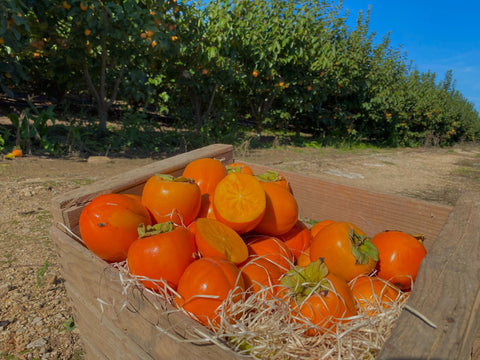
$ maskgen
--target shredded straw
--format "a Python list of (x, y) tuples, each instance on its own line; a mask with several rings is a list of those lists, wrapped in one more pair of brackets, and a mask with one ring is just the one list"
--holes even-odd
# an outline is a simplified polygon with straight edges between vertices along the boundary
[[(130, 275), (128, 268), (128, 262), (113, 263), (105, 268), (104, 275), (99, 283), (97, 300), (103, 314), (108, 309), (117, 313), (124, 311), (131, 311), (136, 313), (154, 326), (160, 336), (167, 336), (179, 342), (203, 345), (214, 344), (225, 349), (231, 349), (239, 355), (261, 359), (299, 359), (303, 360), (324, 359), (375, 359), (389, 335), (403, 308), (411, 312), (431, 326), (436, 326), (412, 307), (405, 304), (409, 293), (401, 293), (387, 308), (383, 308), (377, 299), (347, 322), (337, 324), (335, 332), (324, 331), (314, 336), (305, 335), (306, 328), (316, 328), (305, 317), (296, 322), (292, 310), (285, 300), (272, 296), (272, 288), (265, 288), (254, 294), (243, 293), (242, 301), (235, 301), (232, 295), (218, 309), (221, 320), (215, 331), (202, 326), (194, 327), (187, 324), (188, 316), (195, 317), (174, 306), (174, 299), (177, 294), (165, 281)], [(121, 299), (115, 298), (115, 292), (109, 291), (108, 282), (120, 282), (122, 290)], [(143, 280), (153, 281), (158, 285), (156, 291), (145, 288), (141, 282)], [(186, 316), (176, 316), (174, 321), (169, 322), (170, 326), (160, 326), (164, 318), (179, 313)], [(149, 308), (147, 302), (155, 309), (155, 314), (142, 315), (140, 309)], [(79, 239), (69, 228), (64, 227), (74, 238)], [(183, 323), (177, 319), (186, 319)], [(238, 300), (238, 293), (234, 298)], [(376, 315), (370, 316), (373, 311)]]

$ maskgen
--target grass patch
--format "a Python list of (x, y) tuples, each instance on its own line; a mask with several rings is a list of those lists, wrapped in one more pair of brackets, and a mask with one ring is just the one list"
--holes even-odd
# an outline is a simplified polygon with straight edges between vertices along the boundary
[(478, 169), (470, 167), (459, 167), (452, 172), (456, 175), (458, 175), (464, 177), (470, 178), (476, 180), (480, 180), (480, 169)]

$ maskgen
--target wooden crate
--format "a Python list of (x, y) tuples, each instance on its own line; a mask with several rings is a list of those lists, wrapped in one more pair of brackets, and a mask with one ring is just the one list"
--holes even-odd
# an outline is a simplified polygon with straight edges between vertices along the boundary
[[(428, 253), (421, 266), (415, 287), (408, 301), (409, 305), (435, 324), (435, 329), (410, 311), (404, 310), (379, 355), (379, 359), (469, 359), (480, 320), (480, 254), (480, 193), (465, 193), (454, 207), (441, 205), (349, 187), (294, 173), (282, 171), (289, 181), (303, 218), (345, 220), (356, 224), (371, 236), (382, 230), (396, 229), (425, 235), (425, 243)], [(172, 307), (136, 287), (125, 288), (120, 281), (119, 271), (92, 254), (78, 238), (78, 220), (83, 207), (98, 195), (112, 192), (141, 194), (143, 185), (148, 178), (157, 173), (180, 174), (187, 163), (197, 158), (214, 157), (226, 163), (233, 161), (233, 146), (216, 144), (163, 160), (81, 188), (55, 198), (51, 206), (55, 222), (50, 233), (55, 243), (62, 272), (86, 354), (88, 359), (244, 359), (220, 343), (186, 342), (181, 338), (191, 338), (194, 332), (209, 333), (207, 329), (180, 313), (173, 311)], [(264, 166), (249, 164), (257, 174), (266, 170)]]

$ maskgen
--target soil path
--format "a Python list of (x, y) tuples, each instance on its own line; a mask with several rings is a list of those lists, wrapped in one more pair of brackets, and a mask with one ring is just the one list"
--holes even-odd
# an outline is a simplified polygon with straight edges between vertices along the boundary
[[(88, 161), (76, 158), (66, 159), (55, 159), (36, 157), (26, 157), (13, 160), (0, 160), (0, 304), (0, 359), (83, 359), (83, 354), (79, 331), (74, 326), (71, 309), (57, 262), (55, 250), (48, 233), (53, 221), (49, 210), (51, 199), (56, 195), (95, 181), (156, 161), (152, 159), (92, 158)], [(330, 149), (312, 149), (283, 147), (265, 150), (236, 150), (236, 159), (267, 165), (277, 169), (300, 172), (335, 182), (444, 204), (453, 205), (461, 192), (469, 190), (480, 191), (480, 146), (469, 145), (446, 149), (432, 148), (389, 150), (361, 150), (344, 152)]]

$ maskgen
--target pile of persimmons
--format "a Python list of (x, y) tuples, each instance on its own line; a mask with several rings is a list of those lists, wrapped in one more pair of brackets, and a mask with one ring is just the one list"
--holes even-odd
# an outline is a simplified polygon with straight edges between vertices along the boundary
[(372, 305), (383, 308), (389, 307), (400, 295), (410, 290), (426, 251), (420, 239), (401, 231), (383, 231), (370, 238), (358, 227), (349, 222), (319, 219), (310, 227), (300, 220), (297, 203), (286, 178), (273, 171), (255, 175), (246, 164), (233, 163), (226, 166), (217, 159), (201, 158), (188, 163), (180, 177), (163, 174), (155, 175), (146, 181), (141, 196), (116, 193), (101, 195), (92, 200), (82, 211), (79, 222), (81, 237), (88, 248), (99, 257), (109, 262), (126, 262), (129, 272), (136, 277), (149, 289), (157, 292), (161, 283), (173, 293), (174, 304), (188, 313), (197, 321), (215, 330), (220, 321), (218, 309), (227, 298), (239, 301), (260, 291), (287, 302), (292, 313), (309, 319), (314, 326), (304, 329), (307, 336), (334, 329), (337, 325)]

